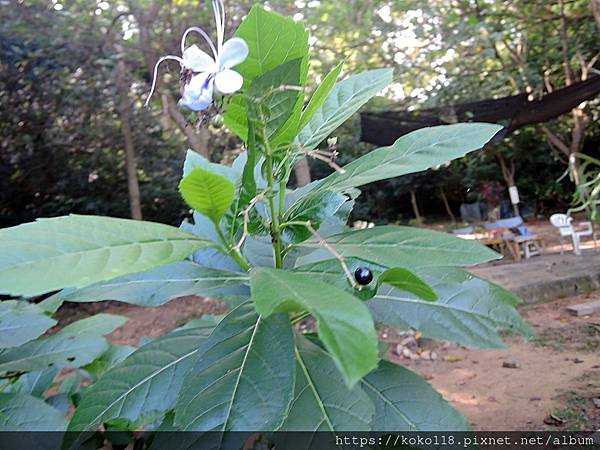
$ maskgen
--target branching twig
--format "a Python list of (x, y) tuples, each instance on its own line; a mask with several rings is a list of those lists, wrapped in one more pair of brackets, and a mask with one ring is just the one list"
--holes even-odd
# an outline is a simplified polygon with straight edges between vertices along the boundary
[(282, 224), (282, 227), (288, 226), (295, 225), (303, 226), (307, 228), (319, 243), (321, 245), (335, 257), (339, 261), (346, 276), (352, 287), (359, 290), (361, 286), (357, 284), (352, 273), (349, 268), (345, 261), (345, 257), (339, 253), (321, 236), (319, 234), (310, 221), (305, 222), (289, 222)]
[(240, 252), (242, 246), (249, 235), (248, 225), (250, 218), (250, 213), (251, 209), (255, 206), (257, 202), (264, 199), (264, 194), (262, 193), (253, 198), (249, 203), (248, 207), (244, 209), (241, 213), (244, 219), (243, 226), (243, 233), (240, 239), (236, 245), (231, 248), (235, 251)]

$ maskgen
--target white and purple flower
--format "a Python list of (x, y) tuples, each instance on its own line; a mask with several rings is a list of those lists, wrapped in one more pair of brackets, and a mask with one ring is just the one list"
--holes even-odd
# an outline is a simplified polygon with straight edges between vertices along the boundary
[[(164, 60), (175, 60), (180, 63), (182, 71), (182, 97), (178, 103), (194, 111), (201, 111), (207, 109), (213, 102), (215, 95), (231, 94), (239, 90), (243, 84), (243, 77), (237, 72), (231, 69), (244, 61), (248, 55), (249, 50), (245, 41), (240, 38), (232, 38), (224, 43), (225, 13), (223, 0), (212, 0), (216, 24), (217, 44), (216, 48), (208, 35), (201, 28), (195, 27), (188, 28), (182, 36), (181, 45), (182, 56), (168, 55), (160, 58), (155, 65), (152, 85), (150, 93), (146, 101), (147, 105), (155, 90), (158, 67)], [(194, 44), (186, 49), (185, 42), (187, 37), (190, 32), (196, 32), (204, 38), (213, 53), (212, 57)]]

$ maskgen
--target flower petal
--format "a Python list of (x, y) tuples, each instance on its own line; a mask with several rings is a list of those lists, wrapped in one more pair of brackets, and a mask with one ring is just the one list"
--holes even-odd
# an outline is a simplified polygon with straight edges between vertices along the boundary
[(247, 58), (249, 51), (247, 44), (242, 38), (233, 38), (224, 43), (219, 56), (219, 68), (224, 69), (229, 69), (241, 63)]
[(195, 72), (213, 72), (215, 68), (215, 63), (214, 59), (196, 45), (194, 44), (186, 49), (183, 53), (183, 66), (188, 69), (190, 69)]
[(201, 111), (209, 107), (213, 103), (214, 78), (211, 73), (200, 73), (193, 76), (189, 83), (184, 88), (183, 95), (179, 102), (180, 105), (184, 106), (193, 111)]
[(226, 69), (216, 74), (215, 79), (215, 86), (218, 91), (223, 94), (229, 94), (233, 93), (237, 91), (242, 87), (243, 83), (243, 77), (237, 72), (232, 70)]

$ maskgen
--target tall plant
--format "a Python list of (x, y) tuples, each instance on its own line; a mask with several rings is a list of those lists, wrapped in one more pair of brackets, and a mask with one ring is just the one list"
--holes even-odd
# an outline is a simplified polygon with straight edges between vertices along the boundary
[[(426, 336), (454, 341), (472, 347), (503, 347), (497, 328), (513, 328), (526, 336), (532, 333), (514, 309), (519, 300), (503, 289), (470, 275), (462, 267), (497, 259), (499, 255), (479, 244), (428, 230), (392, 225), (351, 232), (345, 224), (361, 185), (424, 170), (483, 147), (501, 127), (483, 123), (459, 124), (417, 130), (340, 168), (335, 162), (335, 151), (318, 147), (337, 127), (392, 81), (392, 69), (371, 70), (338, 81), (341, 65), (327, 75), (305, 105), (305, 89), (309, 60), (308, 34), (302, 24), (255, 6), (230, 41), (223, 41), (224, 9), (216, 2), (218, 37), (212, 56), (182, 42), (182, 72), (183, 105), (206, 114), (226, 105), (225, 124), (244, 141), (245, 150), (231, 167), (212, 163), (193, 151), (188, 152), (179, 191), (194, 212), (194, 221), (175, 228), (161, 224), (93, 216), (68, 215), (0, 230), (0, 292), (15, 296), (32, 296), (63, 289), (38, 305), (21, 300), (0, 302), (0, 373), (4, 382), (0, 396), (0, 429), (69, 429), (64, 447), (74, 446), (99, 427), (193, 430), (306, 430), (313, 431), (460, 430), (469, 428), (463, 417), (417, 375), (386, 360), (378, 345), (376, 324), (417, 328)], [(49, 318), (63, 302), (90, 302), (108, 298), (141, 306), (157, 306), (184, 295), (212, 296), (227, 301), (233, 309), (220, 321), (198, 321), (135, 349), (110, 345), (102, 336), (125, 322), (122, 318), (102, 314), (76, 322), (47, 337), (39, 337), (57, 322)], [(68, 424), (50, 400), (41, 398), (61, 368), (76, 367), (94, 383), (77, 394), (77, 406)], [(295, 161), (306, 156), (322, 160), (336, 170), (330, 175), (295, 191), (287, 187)], [(302, 334), (296, 325), (308, 317), (316, 320), (317, 334)], [(44, 423), (30, 420), (43, 410)], [(79, 386), (77, 379), (66, 387)]]

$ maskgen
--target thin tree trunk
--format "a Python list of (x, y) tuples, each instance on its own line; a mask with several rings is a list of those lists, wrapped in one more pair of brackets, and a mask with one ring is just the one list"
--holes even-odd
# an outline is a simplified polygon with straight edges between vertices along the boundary
[(164, 130), (166, 131), (171, 129), (172, 127), (172, 119), (169, 112), (168, 105), (168, 99), (166, 94), (162, 92), (161, 96), (162, 102), (162, 111), (161, 124)]
[[(136, 220), (142, 220), (141, 199), (137, 174), (137, 165), (130, 119), (129, 100), (129, 86), (125, 78), (126, 70), (125, 62), (120, 58), (117, 63), (115, 74), (117, 90), (119, 97), (119, 111), (121, 127), (125, 149), (129, 199), (131, 214), (132, 218)], [(117, 47), (117, 52), (120, 53), (121, 49)]]
[[(199, 153), (208, 159), (211, 157), (207, 146), (207, 140), (199, 133), (195, 129), (192, 124), (188, 123), (184, 116), (178, 108), (176, 103), (169, 94), (165, 96), (168, 103), (168, 111), (175, 122), (187, 137), (190, 147), (195, 151)], [(205, 129), (201, 130), (206, 133)]]
[[(175, 123), (186, 136), (189, 146), (195, 151), (209, 159), (210, 153), (205, 140), (200, 134), (207, 134), (207, 127), (203, 127), (198, 132), (193, 125), (188, 123), (184, 116), (178, 108), (176, 103), (171, 94), (166, 90), (160, 90), (161, 80), (160, 76), (157, 78), (156, 91), (160, 92), (162, 100), (167, 102), (166, 108), (163, 104), (163, 111), (167, 111)], [(133, 2), (130, 2), (130, 7), (139, 25), (139, 42), (142, 54), (149, 76), (152, 77), (157, 58), (152, 47), (152, 42), (149, 30), (150, 30), (161, 6), (160, 2), (151, 2), (147, 8), (143, 9), (138, 8)]]
[(456, 223), (456, 218), (451, 209), (444, 190), (443, 187), (440, 187), (440, 192), (446, 211), (452, 222), (452, 223)]
[(308, 161), (306, 157), (304, 157), (297, 162), (294, 167), (294, 172), (296, 180), (298, 187), (304, 186), (310, 183), (311, 181), (310, 167)]
[[(498, 152), (496, 155), (498, 161), (501, 167), (502, 174), (505, 181), (509, 188), (516, 185), (514, 175), (515, 177), (515, 167), (514, 162), (515, 161), (511, 160), (510, 170), (508, 167), (504, 158), (502, 154)], [(520, 216), (519, 204), (513, 203), (511, 198), (511, 202), (515, 216)]]
[(422, 217), (419, 211), (419, 209), (415, 191), (411, 190), (410, 192), (411, 198), (411, 202), (415, 218), (418, 222), (422, 222)]

